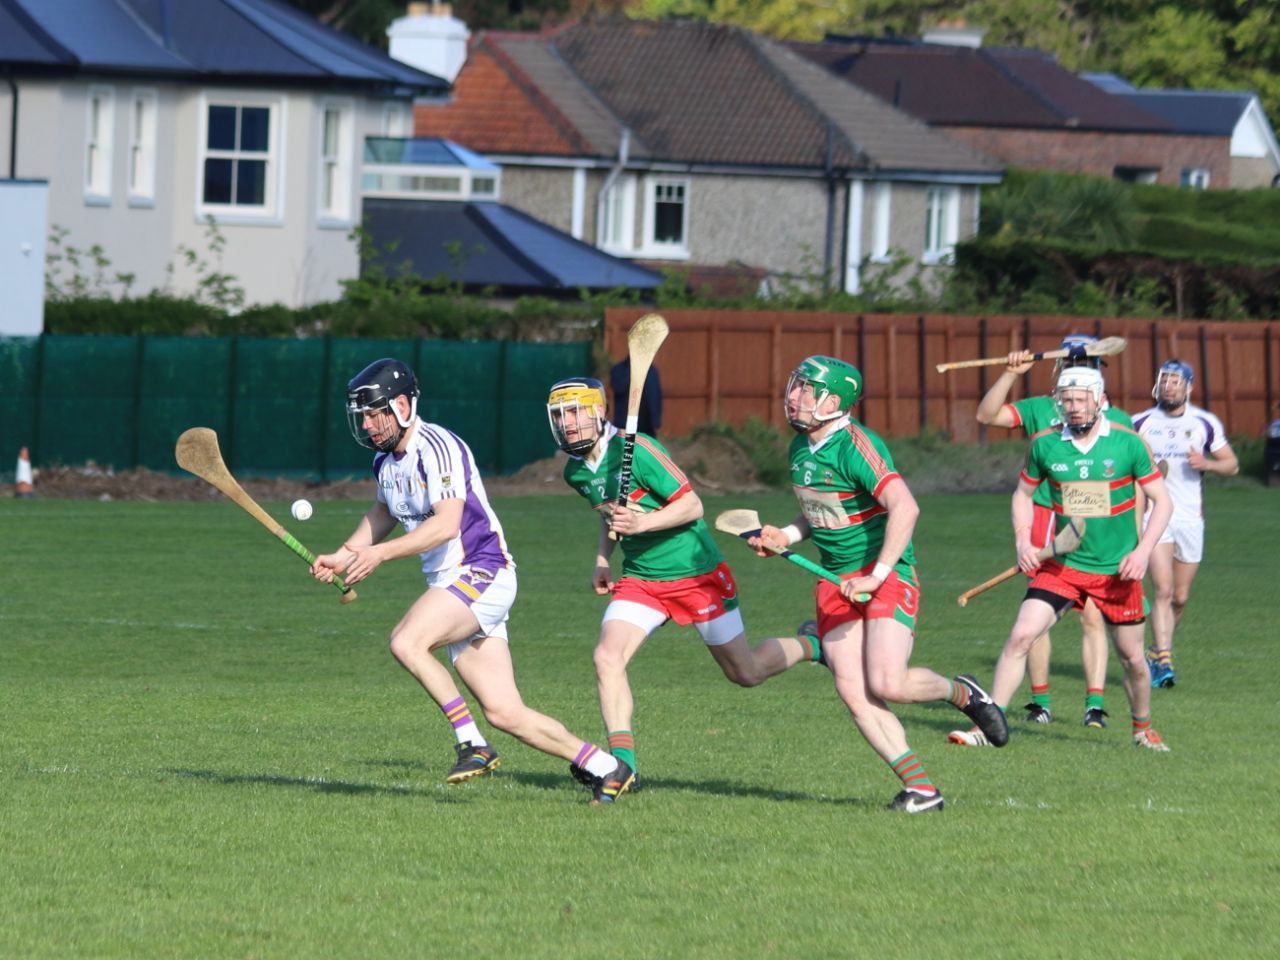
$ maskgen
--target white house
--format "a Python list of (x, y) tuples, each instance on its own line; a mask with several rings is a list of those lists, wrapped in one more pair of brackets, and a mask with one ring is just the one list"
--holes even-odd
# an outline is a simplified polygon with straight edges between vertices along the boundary
[[(64, 235), (62, 243), (83, 250), (100, 244), (111, 274), (130, 273), (134, 295), (169, 286), (179, 293), (195, 290), (201, 271), (187, 264), (181, 250), (193, 251), (213, 269), (233, 276), (249, 302), (299, 305), (335, 298), (340, 280), (358, 275), (358, 256), (349, 234), (360, 218), (361, 160), (365, 136), (410, 134), (414, 98), (444, 96), (448, 82), (390, 58), (274, 0), (0, 0), (0, 169), (8, 178), (49, 182), (48, 228)], [(211, 219), (226, 242), (218, 259), (209, 248)]]

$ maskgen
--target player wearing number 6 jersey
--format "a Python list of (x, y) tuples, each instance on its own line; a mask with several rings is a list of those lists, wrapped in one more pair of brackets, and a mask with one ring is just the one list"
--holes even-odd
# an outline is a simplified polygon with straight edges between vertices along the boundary
[[(567, 759), (584, 769), (596, 803), (611, 803), (629, 788), (633, 774), (626, 764), (569, 732), (560, 722), (525, 705), (515, 682), (505, 623), (516, 594), (515, 566), (469, 447), (453, 432), (417, 418), (418, 384), (412, 370), (396, 359), (376, 360), (347, 384), (347, 422), (356, 441), (376, 451), (373, 463), (377, 499), (339, 549), (316, 559), (311, 575), (327, 583), (344, 570), (348, 584), (360, 582), (387, 560), (418, 555), (428, 586), (391, 631), (390, 652), (435, 701), (455, 731), (457, 761), (445, 780), (452, 785), (487, 773), (499, 766), (498, 754), (480, 732), (448, 669), (436, 659), (435, 651), (447, 649), (455, 669), (493, 725), (541, 751)], [(405, 535), (386, 539), (399, 523)]]
[[(1133, 430), (1117, 425), (1102, 415), (1104, 385), (1101, 371), (1075, 367), (1060, 374), (1055, 391), (1062, 425), (1041, 431), (1032, 438), (1022, 476), (1013, 497), (1012, 510), (1019, 567), (1034, 576), (997, 664), (992, 691), (996, 703), (1004, 709), (1022, 681), (1029, 646), (1068, 609), (1092, 599), (1104, 618), (1125, 673), (1124, 685), (1133, 715), (1133, 743), (1159, 751), (1168, 749), (1150, 724), (1150, 677), (1142, 646), (1144, 627), (1142, 582), (1153, 547), (1167, 523), (1172, 508), (1168, 492), (1144, 442)], [(1040, 562), (1031, 535), (1034, 491), (1047, 484), (1059, 531), (1071, 517), (1085, 518), (1086, 530), (1082, 545), (1062, 559)], [(1152, 514), (1142, 538), (1138, 537), (1135, 510), (1139, 483), (1152, 505)]]
[[(617, 510), (624, 437), (606, 419), (604, 386), (593, 378), (572, 378), (552, 385), (547, 405), (550, 428), (558, 446), (569, 454), (563, 479), (599, 513), (601, 518), (592, 584), (597, 594), (611, 595), (594, 655), (602, 715), (611, 751), (634, 768), (633, 702), (626, 667), (652, 632), (668, 620), (695, 627), (727, 679), (749, 688), (805, 659), (818, 660), (821, 650), (798, 637), (767, 639), (753, 648), (747, 642), (733, 576), (702, 519), (702, 504), (685, 475), (654, 438), (637, 433), (626, 509)], [(612, 578), (611, 557), (617, 542), (607, 536), (611, 530), (619, 534), (623, 558), (620, 579)]]
[(911, 539), (919, 509), (882, 439), (851, 418), (851, 409), (861, 396), (864, 381), (856, 367), (835, 358), (814, 355), (803, 361), (790, 375), (784, 398), (785, 417), (798, 434), (789, 451), (792, 482), (802, 513), (786, 529), (766, 525), (751, 542), (761, 556), (771, 555), (761, 542), (762, 537), (784, 547), (810, 536), (820, 551), (823, 567), (843, 577), (841, 586), (819, 579), (816, 596), (817, 631), (838, 692), (862, 735), (901, 779), (903, 789), (889, 806), (911, 813), (942, 809), (943, 798), (908, 745), (903, 727), (886, 702), (910, 703), (947, 700), (975, 721), (994, 745), (1007, 740), (1007, 722), (985, 691), (967, 674), (950, 681), (928, 668), (909, 665), (919, 601)]

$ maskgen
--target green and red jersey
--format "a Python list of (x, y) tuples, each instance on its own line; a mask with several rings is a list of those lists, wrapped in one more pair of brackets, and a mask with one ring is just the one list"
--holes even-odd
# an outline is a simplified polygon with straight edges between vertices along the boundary
[[(626, 536), (620, 540), (623, 556), (622, 575), (647, 580), (669, 581), (700, 575), (714, 570), (724, 559), (702, 519), (678, 527)], [(632, 463), (632, 478), (627, 500), (630, 507), (644, 513), (652, 512), (692, 492), (688, 479), (657, 440), (637, 432)], [(612, 425), (606, 425), (608, 436), (603, 455), (594, 466), (582, 458), (571, 456), (564, 467), (564, 480), (597, 509), (618, 499), (624, 439)]]
[(1134, 516), (1136, 484), (1147, 484), (1161, 477), (1153, 464), (1148, 446), (1135, 431), (1104, 418), (1091, 445), (1085, 448), (1077, 444), (1071, 431), (1063, 426), (1044, 430), (1032, 436), (1021, 480), (1048, 490), (1058, 532), (1071, 516), (1085, 519), (1085, 535), (1079, 548), (1062, 558), (1066, 565), (1085, 572), (1115, 574), (1122, 559), (1138, 544), (1138, 525)]
[[(838, 574), (858, 570), (878, 559), (889, 514), (878, 498), (886, 485), (900, 478), (887, 447), (880, 437), (852, 419), (812, 447), (804, 434), (792, 441), (789, 453), (792, 485), (811, 530), (811, 538), (820, 551), (823, 567)], [(896, 566), (901, 575), (914, 582), (911, 570), (915, 563), (913, 548), (909, 542)]]
[[(1028, 438), (1051, 427), (1057, 428), (1064, 425), (1059, 415), (1056, 402), (1052, 396), (1036, 396), (1022, 399), (1005, 405), (1012, 413), (1015, 427), (1023, 427)], [(1132, 429), (1134, 425), (1130, 415), (1104, 400), (1103, 414), (1106, 419)], [(1050, 496), (1046, 487), (1042, 485), (1036, 492), (1033, 499), (1036, 504), (1046, 508), (1051, 505)]]

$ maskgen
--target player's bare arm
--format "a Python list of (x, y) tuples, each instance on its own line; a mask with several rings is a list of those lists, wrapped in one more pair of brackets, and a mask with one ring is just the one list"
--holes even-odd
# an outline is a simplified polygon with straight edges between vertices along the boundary
[(331, 582), (335, 575), (346, 570), (356, 555), (357, 550), (367, 548), (385, 538), (397, 525), (384, 503), (375, 502), (361, 519), (352, 533), (338, 550), (331, 553), (318, 556), (311, 569), (312, 576), (322, 582)]
[(904, 480), (895, 478), (885, 485), (877, 499), (886, 508), (887, 518), (882, 545), (876, 563), (875, 571), (871, 575), (845, 580), (841, 585), (841, 593), (852, 601), (858, 594), (873, 593), (883, 584), (892, 568), (900, 559), (911, 541), (919, 513), (919, 506)]
[(1033, 495), (1037, 487), (1020, 479), (1012, 497), (1011, 505), (1012, 521), (1014, 529), (1015, 550), (1019, 568), (1025, 573), (1030, 573), (1040, 565), (1037, 549), (1032, 542), (1031, 535), (1034, 516), (1034, 504)]
[(1199, 450), (1192, 449), (1188, 454), (1188, 464), (1191, 468), (1204, 473), (1211, 473), (1221, 476), (1233, 476), (1239, 473), (1239, 467), (1238, 458), (1228, 443), (1207, 457)]
[(617, 542), (609, 537), (609, 523), (603, 514), (600, 524), (596, 558), (592, 579), (592, 585), (597, 595), (606, 595), (612, 592), (615, 585), (611, 571), (611, 557)]
[(614, 510), (609, 528), (621, 536), (665, 530), (684, 525), (700, 519), (703, 515), (703, 506), (697, 494), (690, 491), (656, 510), (644, 514), (628, 509)]
[(355, 555), (346, 568), (347, 582), (357, 582), (369, 576), (383, 562), (426, 552), (458, 536), (465, 505), (461, 499), (451, 498), (431, 504), (433, 515), (410, 533), (387, 541), (358, 546), (349, 543), (344, 545)]
[(1033, 367), (1033, 352), (1026, 350), (1012, 352), (1008, 355), (1006, 368), (981, 400), (977, 409), (976, 420), (983, 425), (1012, 429), (1015, 425), (1013, 413), (1006, 408), (1007, 397), (1015, 382)]
[(810, 527), (802, 512), (796, 516), (786, 529), (767, 524), (762, 525), (760, 535), (748, 538), (747, 542), (758, 556), (766, 558), (777, 555), (765, 547), (763, 542), (766, 538), (771, 543), (784, 548), (793, 545), (810, 536)]
[(1129, 580), (1140, 580), (1145, 576), (1151, 553), (1167, 525), (1173, 510), (1173, 503), (1163, 479), (1158, 476), (1143, 486), (1146, 497), (1151, 504), (1151, 513), (1144, 532), (1137, 546), (1120, 561), (1118, 572), (1121, 578)]

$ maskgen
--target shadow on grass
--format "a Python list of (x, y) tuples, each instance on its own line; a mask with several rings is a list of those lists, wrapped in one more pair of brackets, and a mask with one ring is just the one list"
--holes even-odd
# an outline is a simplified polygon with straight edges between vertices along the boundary
[(169, 768), (158, 771), (162, 775), (232, 786), (247, 785), (260, 785), (297, 788), (307, 788), (322, 793), (354, 795), (386, 795), (424, 797), (428, 796), (444, 802), (457, 802), (462, 796), (439, 797), (433, 788), (363, 783), (329, 779), (322, 777), (302, 777), (277, 774), (233, 774), (210, 770), (176, 769)]

